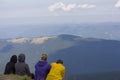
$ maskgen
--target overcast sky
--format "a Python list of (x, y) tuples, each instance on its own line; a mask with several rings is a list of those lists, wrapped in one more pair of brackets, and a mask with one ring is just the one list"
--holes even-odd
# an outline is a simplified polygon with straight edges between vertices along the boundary
[(73, 23), (90, 22), (120, 22), (120, 0), (0, 0), (0, 25), (18, 25), (23, 24), (21, 25), (32, 24), (36, 24), (47, 23), (45, 24), (54, 23)]

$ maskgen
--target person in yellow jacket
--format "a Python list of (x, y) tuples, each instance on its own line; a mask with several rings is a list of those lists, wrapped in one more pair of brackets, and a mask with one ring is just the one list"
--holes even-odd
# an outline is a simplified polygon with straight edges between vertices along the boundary
[(61, 60), (57, 60), (57, 62), (55, 62), (51, 63), (51, 67), (50, 71), (47, 76), (46, 80), (62, 80), (64, 78), (65, 72), (65, 66), (63, 65), (63, 61)]

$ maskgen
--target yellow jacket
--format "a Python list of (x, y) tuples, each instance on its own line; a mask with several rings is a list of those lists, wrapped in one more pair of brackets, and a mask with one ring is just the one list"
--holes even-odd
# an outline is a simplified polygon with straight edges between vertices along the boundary
[(64, 65), (63, 65), (59, 63), (58, 64), (56, 63), (52, 63), (51, 65), (51, 69), (46, 79), (47, 80), (62, 80), (65, 74), (65, 69)]

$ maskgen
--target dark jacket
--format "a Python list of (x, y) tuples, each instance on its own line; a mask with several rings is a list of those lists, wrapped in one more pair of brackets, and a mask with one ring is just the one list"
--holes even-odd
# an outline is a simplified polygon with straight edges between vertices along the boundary
[(49, 72), (51, 67), (49, 63), (48, 65), (48, 62), (44, 61), (39, 61), (35, 66), (35, 80), (46, 80), (47, 75)]
[(24, 54), (20, 54), (18, 57), (18, 63), (15, 64), (15, 68), (16, 72), (15, 73), (19, 75), (26, 75), (30, 76), (30, 72), (28, 64), (25, 63), (25, 55)]
[(6, 64), (4, 74), (15, 74), (15, 64), (17, 61), (17, 57), (18, 56), (14, 55), (10, 58), (10, 61)]

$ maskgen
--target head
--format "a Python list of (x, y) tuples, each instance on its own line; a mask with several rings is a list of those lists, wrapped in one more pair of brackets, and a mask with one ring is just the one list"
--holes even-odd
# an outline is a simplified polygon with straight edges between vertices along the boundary
[(18, 57), (18, 61), (21, 62), (25, 62), (25, 54), (21, 53)]
[(55, 62), (58, 64), (60, 64), (58, 63), (63, 64), (63, 61), (60, 59)]
[(17, 56), (16, 55), (12, 55), (10, 59), (10, 62), (16, 63), (17, 61)]
[(47, 61), (47, 54), (42, 54), (41, 56), (41, 60), (46, 61)]

